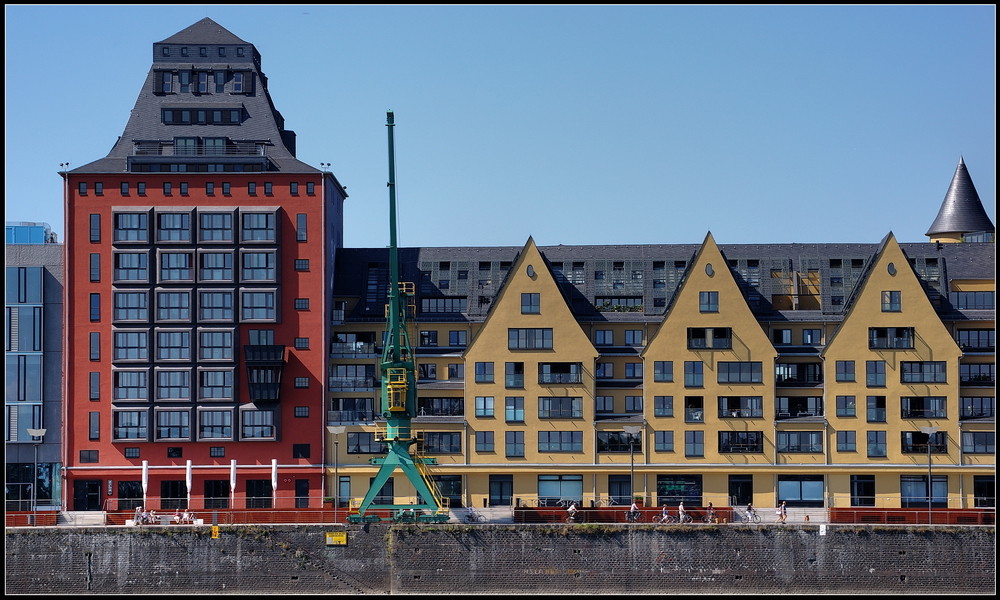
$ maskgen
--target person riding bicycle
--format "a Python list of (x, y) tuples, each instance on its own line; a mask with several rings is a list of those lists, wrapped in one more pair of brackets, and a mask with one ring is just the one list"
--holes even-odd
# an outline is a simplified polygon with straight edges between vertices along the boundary
[(747, 519), (751, 519), (756, 515), (755, 510), (752, 505), (752, 502), (748, 502), (746, 509)]
[(570, 503), (569, 507), (567, 509), (567, 515), (570, 520), (575, 520), (575, 517), (578, 511), (575, 501)]
[(626, 514), (627, 520), (632, 521), (637, 521), (639, 517), (640, 513), (637, 503), (634, 500), (629, 510)]

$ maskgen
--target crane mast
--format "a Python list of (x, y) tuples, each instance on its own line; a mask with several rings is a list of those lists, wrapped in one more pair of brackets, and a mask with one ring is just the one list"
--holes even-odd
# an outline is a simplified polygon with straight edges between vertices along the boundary
[[(370, 509), (390, 509), (394, 511), (392, 519), (434, 522), (448, 521), (448, 509), (426, 466), (435, 463), (437, 459), (412, 455), (410, 449), (421, 440), (413, 434), (411, 421), (417, 410), (416, 368), (409, 338), (407, 318), (413, 306), (414, 292), (413, 282), (400, 282), (398, 253), (394, 145), (394, 116), (391, 110), (387, 112), (389, 168), (389, 216), (390, 238), (389, 252), (390, 276), (382, 357), (378, 366), (381, 381), (380, 410), (385, 424), (376, 421), (376, 440), (386, 445), (386, 456), (369, 459), (372, 464), (381, 466), (356, 514), (348, 518), (353, 521), (372, 521), (382, 519), (364, 515)], [(374, 504), (376, 496), (398, 467), (414, 487), (417, 495), (412, 503)]]

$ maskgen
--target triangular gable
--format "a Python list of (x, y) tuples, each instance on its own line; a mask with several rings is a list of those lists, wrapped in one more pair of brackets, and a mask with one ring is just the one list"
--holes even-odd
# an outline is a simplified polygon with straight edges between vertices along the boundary
[[(852, 344), (868, 340), (867, 327), (913, 327), (917, 329), (918, 344), (936, 351), (947, 351), (956, 358), (961, 355), (961, 351), (929, 300), (919, 278), (893, 234), (889, 232), (874, 255), (866, 266), (865, 273), (851, 294), (851, 301), (845, 308), (844, 319), (830, 337), (822, 356), (839, 353), (838, 342), (843, 339)], [(901, 291), (901, 310), (897, 312), (884, 312), (881, 308), (883, 291)], [(940, 358), (924, 357), (924, 360), (940, 360)]]

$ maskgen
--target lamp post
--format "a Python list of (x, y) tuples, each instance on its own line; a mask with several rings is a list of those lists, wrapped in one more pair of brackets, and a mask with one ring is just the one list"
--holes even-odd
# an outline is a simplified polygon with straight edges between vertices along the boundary
[(932, 486), (932, 469), (931, 446), (931, 437), (941, 429), (939, 427), (931, 426), (919, 426), (920, 431), (927, 435), (927, 450), (928, 472), (927, 488), (928, 500), (928, 524), (932, 524), (932, 501), (933, 497)]
[(640, 433), (642, 430), (642, 426), (623, 426), (624, 432), (629, 435), (630, 461), (630, 493), (634, 502), (635, 495), (634, 476), (634, 436)]
[(340, 485), (339, 476), (339, 435), (343, 433), (346, 429), (346, 426), (328, 426), (327, 429), (330, 433), (336, 436), (334, 440), (335, 452), (335, 459), (334, 463), (335, 469), (334, 496), (334, 515), (336, 516), (339, 505), (339, 489)]
[(37, 429), (30, 428), (25, 431), (33, 438), (34, 454), (31, 489), (31, 510), (34, 514), (37, 510), (37, 495), (38, 473), (38, 446), (42, 442), (47, 430), (43, 428)]

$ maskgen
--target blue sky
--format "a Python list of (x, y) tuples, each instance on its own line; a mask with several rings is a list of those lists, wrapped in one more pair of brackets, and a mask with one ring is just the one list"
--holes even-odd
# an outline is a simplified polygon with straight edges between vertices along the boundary
[(65, 242), (59, 163), (78, 167), (104, 156), (122, 132), (152, 61), (152, 46), (207, 16), (258, 48), (274, 103), (298, 138), (298, 158), (317, 167), (325, 161), (350, 193), (344, 213), (347, 247), (383, 247), (388, 243), (386, 109), (394, 110), (400, 246), (521, 246), (531, 235), (538, 245), (700, 243), (710, 230), (718, 243), (877, 242), (890, 231), (902, 242), (923, 242), (962, 156), (991, 218), (996, 223), (996, 7), (992, 5), (934, 6), (605, 6), (177, 5), (5, 5), (6, 221), (47, 221)]

